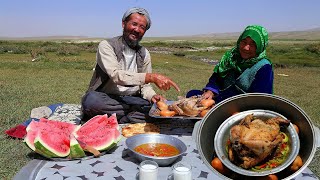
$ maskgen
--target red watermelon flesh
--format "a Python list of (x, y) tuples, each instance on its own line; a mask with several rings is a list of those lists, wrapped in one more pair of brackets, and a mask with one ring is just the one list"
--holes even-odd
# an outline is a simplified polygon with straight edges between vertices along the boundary
[(97, 115), (93, 117), (84, 124), (83, 123), (82, 127), (89, 127), (93, 125), (98, 125), (102, 123), (108, 119), (108, 115), (106, 114), (104, 115)]
[(27, 134), (24, 140), (28, 146), (29, 147), (33, 150), (35, 150), (34, 143), (34, 141), (38, 132), (47, 132), (51, 134), (53, 135), (51, 136), (57, 136), (61, 137), (62, 136), (66, 138), (68, 138), (71, 132), (75, 130), (77, 126), (69, 123), (56, 121), (48, 120), (44, 118), (41, 118), (39, 122), (35, 121), (33, 121), (28, 125), (27, 130)]
[(114, 128), (119, 130), (120, 129), (118, 123), (117, 118), (115, 113), (113, 114), (107, 119), (107, 123), (108, 125), (107, 126), (111, 128)]
[(46, 118), (41, 118), (39, 122), (35, 121), (31, 122), (27, 128), (28, 130), (27, 135), (25, 139), (26, 144), (32, 149), (38, 153), (46, 157), (66, 157), (70, 151), (70, 134), (76, 134), (78, 139), (100, 151), (104, 150), (108, 150), (116, 145), (120, 139), (121, 135), (119, 131), (119, 126), (115, 114), (111, 116), (103, 115), (96, 116), (90, 120), (82, 126), (79, 126), (64, 122), (45, 119)]
[(31, 130), (46, 129), (50, 129), (50, 126), (48, 124), (44, 123), (43, 123), (36, 121), (32, 120), (34, 121), (30, 121), (32, 122), (27, 126), (26, 131), (29, 132)]
[(38, 131), (34, 130), (29, 130), (27, 133), (26, 137), (24, 138), (24, 142), (26, 143), (28, 147), (34, 151), (35, 151), (34, 140), (36, 138)]
[(117, 129), (111, 128), (99, 128), (98, 130), (84, 135), (78, 136), (77, 139), (96, 149), (100, 151), (106, 149), (114, 143), (117, 142), (120, 135), (120, 133)]
[(54, 134), (52, 132), (40, 131), (39, 131), (34, 141), (34, 144), (35, 148), (39, 150), (42, 154), (43, 155), (50, 158), (53, 157), (65, 157), (69, 155), (70, 151), (70, 137), (64, 134), (60, 134), (60, 136), (58, 133)]
[(85, 134), (89, 134), (87, 133), (93, 132), (102, 127), (113, 128), (119, 129), (119, 126), (117, 120), (116, 115), (114, 114), (108, 118), (107, 114), (103, 115), (98, 115), (92, 118), (78, 129), (76, 133), (75, 132), (76, 137)]
[(51, 127), (57, 128), (67, 132), (68, 133), (72, 133), (77, 127), (78, 126), (70, 123), (64, 122), (63, 122), (56, 120), (48, 120), (44, 118), (41, 118), (39, 122), (41, 123), (45, 123)]

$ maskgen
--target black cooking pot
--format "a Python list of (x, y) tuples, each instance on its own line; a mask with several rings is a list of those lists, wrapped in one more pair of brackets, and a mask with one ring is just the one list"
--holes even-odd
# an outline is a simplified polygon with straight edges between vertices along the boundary
[[(269, 110), (281, 114), (299, 127), (300, 149), (299, 154), (303, 161), (303, 165), (297, 172), (291, 172), (290, 170), (286, 169), (276, 175), (281, 179), (292, 179), (304, 170), (309, 165), (313, 158), (316, 150), (315, 130), (312, 122), (305, 112), (302, 109), (292, 102), (284, 98), (278, 96), (260, 93), (249, 93), (247, 94), (243, 94), (229, 98), (219, 103), (209, 111), (200, 123), (196, 136), (197, 146), (200, 155), (207, 167), (220, 177), (224, 179), (228, 178), (233, 178), (234, 172), (227, 175), (223, 175), (213, 168), (210, 163), (215, 155), (214, 139), (216, 132), (221, 124), (227, 119), (235, 113), (245, 111), (257, 109)], [(247, 179), (251, 177), (243, 177)]]

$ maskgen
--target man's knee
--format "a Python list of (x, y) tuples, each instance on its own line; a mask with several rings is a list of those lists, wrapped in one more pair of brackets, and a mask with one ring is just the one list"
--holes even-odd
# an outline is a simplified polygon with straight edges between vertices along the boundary
[(93, 91), (89, 91), (91, 92), (86, 93), (83, 98), (82, 101), (82, 106), (84, 110), (87, 109), (96, 109), (99, 104), (97, 102), (101, 101), (100, 98), (101, 100), (101, 95), (98, 94), (100, 93)]

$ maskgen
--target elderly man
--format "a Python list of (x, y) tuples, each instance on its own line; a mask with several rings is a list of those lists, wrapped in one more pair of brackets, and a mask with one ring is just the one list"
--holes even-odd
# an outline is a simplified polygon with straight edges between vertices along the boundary
[(178, 92), (180, 90), (176, 83), (166, 76), (152, 72), (151, 59), (149, 51), (144, 47), (139, 44), (145, 33), (151, 27), (151, 20), (147, 11), (142, 8), (131, 8), (125, 12), (122, 19), (123, 35), (110, 39), (101, 41), (98, 47), (96, 58), (97, 63), (87, 92), (82, 99), (82, 111), (84, 116), (83, 120), (87, 120), (96, 115), (102, 114), (106, 114), (110, 115), (116, 113), (119, 123), (126, 123), (145, 122), (147, 113), (150, 107), (150, 103), (159, 101), (164, 99), (161, 95), (157, 94), (153, 89), (150, 83), (154, 83), (160, 90), (169, 90), (172, 85)]

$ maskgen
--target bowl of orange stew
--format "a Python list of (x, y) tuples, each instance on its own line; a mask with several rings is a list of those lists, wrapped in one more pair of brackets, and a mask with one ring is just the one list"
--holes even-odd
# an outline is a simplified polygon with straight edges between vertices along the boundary
[(167, 166), (172, 164), (181, 157), (182, 154), (186, 152), (187, 148), (184, 142), (177, 138), (169, 135), (159, 134), (141, 134), (133, 136), (126, 139), (126, 145), (131, 152), (130, 154), (136, 158), (140, 161), (148, 160), (152, 160), (158, 163), (159, 166)]

